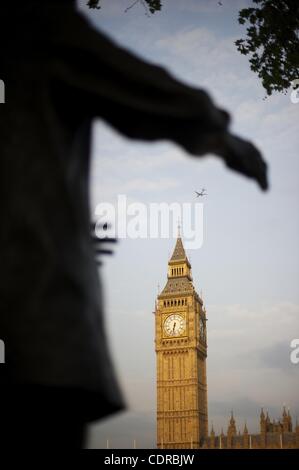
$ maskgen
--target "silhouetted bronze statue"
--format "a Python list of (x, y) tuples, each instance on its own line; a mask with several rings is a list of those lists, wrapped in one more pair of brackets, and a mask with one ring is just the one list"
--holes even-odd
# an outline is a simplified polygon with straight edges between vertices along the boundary
[(121, 133), (131, 138), (147, 140), (168, 139), (174, 141), (192, 155), (199, 157), (211, 152), (221, 157), (229, 167), (255, 179), (264, 190), (267, 186), (266, 165), (253, 145), (229, 134), (229, 115), (216, 107), (204, 91), (182, 84), (161, 68), (146, 63), (115, 44), (97, 31), (77, 12), (72, 1), (53, 0), (41, 1), (27, 0), (1, 3), (0, 58), (0, 78), (5, 81), (6, 103), (0, 105), (1, 250), (0, 263), (0, 336), (6, 343), (6, 364), (1, 366), (1, 384), (0, 443), (30, 446), (81, 446), (85, 423), (108, 415), (124, 407), (109, 354), (103, 323), (102, 298), (90, 232), (90, 212), (88, 196), (88, 186), (91, 120), (95, 117), (101, 117)]

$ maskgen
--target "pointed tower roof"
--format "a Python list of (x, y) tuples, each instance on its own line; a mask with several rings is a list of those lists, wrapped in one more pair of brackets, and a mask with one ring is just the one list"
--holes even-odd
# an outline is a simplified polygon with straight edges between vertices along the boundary
[(183, 261), (187, 259), (187, 258), (180, 234), (178, 236), (174, 250), (172, 255), (170, 259), (170, 261)]
[(246, 434), (248, 434), (248, 430), (246, 420), (245, 422), (244, 429), (243, 433)]
[(177, 293), (178, 294), (189, 294), (195, 292), (195, 290), (192, 282), (192, 278), (191, 265), (187, 257), (180, 234), (179, 232), (178, 235), (172, 256), (168, 262), (168, 277), (167, 282), (164, 288), (158, 297), (160, 299), (171, 294)]

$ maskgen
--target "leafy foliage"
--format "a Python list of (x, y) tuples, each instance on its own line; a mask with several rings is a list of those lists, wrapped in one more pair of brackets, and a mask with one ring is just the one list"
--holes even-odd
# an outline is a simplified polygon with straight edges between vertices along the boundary
[[(285, 94), (292, 84), (294, 89), (298, 87), (299, 71), (299, 0), (253, 0), (257, 7), (244, 8), (240, 10), (238, 20), (240, 24), (247, 25), (246, 38), (235, 41), (237, 48), (241, 54), (249, 55), (249, 61), (251, 69), (258, 75), (266, 91), (267, 95), (271, 95), (273, 91), (284, 92)], [(136, 5), (141, 4), (145, 9), (147, 15), (160, 11), (162, 7), (162, 0), (132, 0), (132, 2), (124, 11), (126, 12)], [(87, 5), (91, 8), (101, 8), (101, 0), (89, 0)]]
[[(161, 1), (162, 0), (138, 0), (134, 2), (124, 11), (126, 11), (136, 4), (139, 3), (143, 4), (148, 10), (149, 12), (153, 14), (157, 11), (160, 11), (162, 6)], [(89, 0), (87, 4), (90, 8), (94, 8), (99, 9), (101, 8), (101, 0)]]
[(257, 73), (268, 95), (271, 95), (273, 91), (284, 92), (286, 93), (293, 81), (299, 78), (299, 4), (298, 0), (252, 0), (259, 5), (257, 8), (245, 8), (240, 11), (238, 20), (240, 24), (247, 24), (247, 39), (238, 39), (235, 43), (241, 54), (250, 56), (249, 62), (252, 70)]

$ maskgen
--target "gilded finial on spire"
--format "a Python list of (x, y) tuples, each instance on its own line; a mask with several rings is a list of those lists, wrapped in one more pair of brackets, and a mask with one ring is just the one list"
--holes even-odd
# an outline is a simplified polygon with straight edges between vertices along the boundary
[(181, 228), (180, 217), (178, 217), (177, 233), (178, 233), (177, 237), (180, 238), (181, 236)]

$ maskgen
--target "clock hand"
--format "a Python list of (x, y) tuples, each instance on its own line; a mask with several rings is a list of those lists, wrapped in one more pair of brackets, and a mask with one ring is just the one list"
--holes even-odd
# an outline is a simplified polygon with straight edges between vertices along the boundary
[(176, 322), (174, 322), (173, 329), (173, 333), (174, 333), (176, 325)]

